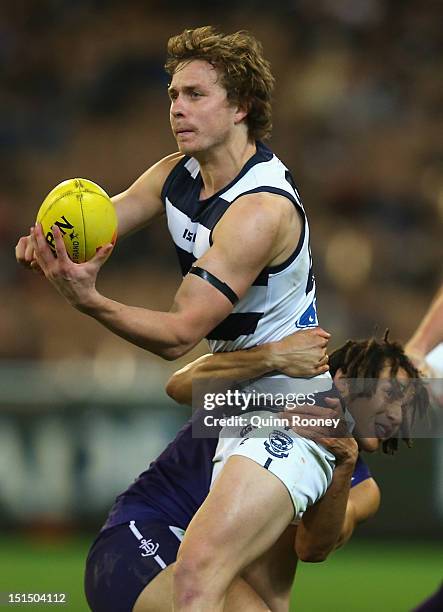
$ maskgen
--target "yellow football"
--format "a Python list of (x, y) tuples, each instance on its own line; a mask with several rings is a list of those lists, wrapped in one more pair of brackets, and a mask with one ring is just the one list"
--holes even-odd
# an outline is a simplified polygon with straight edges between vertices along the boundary
[(37, 214), (37, 223), (41, 223), (46, 240), (55, 255), (55, 242), (52, 230), (53, 225), (58, 226), (62, 234), (67, 251), (73, 262), (82, 263), (92, 258), (99, 247), (115, 242), (117, 237), (117, 218), (115, 209), (108, 195), (100, 186), (89, 180), (80, 178), (74, 178), (62, 182), (53, 189), (44, 200)]

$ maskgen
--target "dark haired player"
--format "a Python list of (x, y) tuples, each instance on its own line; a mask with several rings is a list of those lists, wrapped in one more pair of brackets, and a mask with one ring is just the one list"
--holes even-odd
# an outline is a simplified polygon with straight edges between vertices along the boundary
[[(115, 610), (132, 610), (140, 612), (170, 610), (172, 603), (172, 575), (181, 539), (191, 520), (207, 494), (213, 477), (217, 440), (192, 437), (190, 420), (168, 447), (116, 502), (88, 558), (86, 576), (86, 592), (93, 611), (108, 610), (111, 601)], [(298, 558), (309, 561), (321, 561), (335, 548), (345, 543), (351, 536), (356, 524), (376, 513), (379, 503), (379, 490), (362, 459), (357, 457), (354, 440), (322, 438), (322, 442), (335, 454), (338, 463), (330, 487), (322, 499), (306, 511), (298, 527), (289, 527), (273, 547), (245, 569), (229, 590), (225, 604), (228, 611), (270, 609), (277, 612), (288, 609), (290, 593)], [(331, 372), (343, 392), (343, 402), (350, 411), (367, 412), (373, 421), (372, 429), (366, 422), (364, 434), (358, 441), (361, 449), (373, 451), (382, 443), (385, 452), (394, 452), (396, 439), (402, 435), (402, 405), (406, 395), (392, 395), (392, 377), (403, 383), (417, 377), (417, 371), (405, 356), (400, 346), (386, 340), (350, 341), (330, 355)], [(261, 375), (277, 367), (294, 375), (307, 372), (305, 362), (309, 354), (303, 348), (312, 332), (301, 332), (280, 342), (233, 354), (205, 355), (172, 376), (166, 390), (177, 402), (190, 404), (192, 400), (192, 381), (219, 378), (240, 380)], [(350, 399), (345, 380), (358, 377), (380, 379), (370, 397)], [(411, 408), (423, 412), (427, 405), (421, 384), (417, 382), (417, 394), (411, 400)], [(298, 428), (298, 434), (310, 436), (315, 432)], [(320, 413), (330, 415), (329, 411), (322, 408)], [(384, 433), (380, 441), (375, 432)], [(374, 430), (374, 438), (366, 436)], [(317, 414), (314, 408), (306, 413)], [(303, 365), (297, 366), (297, 358)]]

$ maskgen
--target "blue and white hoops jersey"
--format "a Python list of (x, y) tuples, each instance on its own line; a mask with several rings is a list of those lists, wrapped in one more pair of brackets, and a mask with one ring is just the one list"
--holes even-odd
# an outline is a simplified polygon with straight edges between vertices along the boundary
[(195, 158), (185, 157), (177, 164), (168, 177), (162, 191), (162, 198), (165, 205), (169, 230), (177, 251), (183, 275), (187, 274), (194, 263), (210, 248), (212, 232), (217, 223), (231, 204), (243, 195), (264, 192), (274, 193), (288, 198), (300, 213), (303, 226), (299, 242), (291, 256), (281, 265), (265, 268), (259, 275), (246, 294), (235, 306), (233, 312), (207, 335), (212, 352), (240, 350), (280, 339), (299, 329), (318, 325), (315, 300), (315, 287), (309, 243), (309, 227), (300, 198), (290, 173), (283, 163), (262, 142), (257, 142), (257, 151), (231, 183), (206, 200), (199, 200), (202, 184), (199, 165)]

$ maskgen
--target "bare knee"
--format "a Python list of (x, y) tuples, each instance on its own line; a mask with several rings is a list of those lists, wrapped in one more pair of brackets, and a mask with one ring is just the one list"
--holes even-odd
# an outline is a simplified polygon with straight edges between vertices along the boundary
[(184, 550), (180, 550), (176, 561), (174, 565), (173, 576), (174, 593), (178, 602), (182, 604), (189, 604), (195, 601), (221, 596), (229, 583), (225, 584), (219, 571), (216, 561), (216, 554), (212, 547), (202, 544), (185, 547)]

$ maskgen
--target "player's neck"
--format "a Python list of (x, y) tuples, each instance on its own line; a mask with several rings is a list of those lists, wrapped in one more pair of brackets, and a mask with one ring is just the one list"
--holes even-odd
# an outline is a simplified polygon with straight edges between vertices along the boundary
[(199, 199), (205, 199), (209, 198), (231, 182), (238, 175), (245, 164), (256, 152), (256, 143), (246, 140), (243, 142), (233, 142), (207, 152), (199, 159), (200, 169), (203, 185)]

